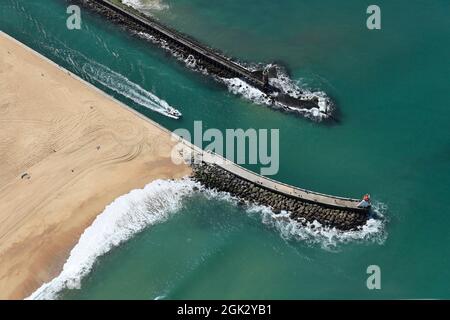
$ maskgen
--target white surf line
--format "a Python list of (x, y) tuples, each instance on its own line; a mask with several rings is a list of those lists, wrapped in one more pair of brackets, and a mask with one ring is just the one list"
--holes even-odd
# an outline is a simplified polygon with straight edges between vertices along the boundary
[[(239, 78), (222, 78), (208, 72), (208, 70), (199, 66), (195, 58), (191, 55), (185, 58), (175, 50), (170, 47), (165, 40), (159, 39), (145, 32), (135, 32), (136, 35), (157, 45), (168, 52), (179, 61), (184, 62), (186, 66), (192, 70), (208, 75), (223, 83), (227, 86), (229, 92), (233, 94), (244, 98), (256, 104), (282, 109), (289, 112), (297, 113), (313, 120), (319, 121), (329, 118), (333, 108), (330, 98), (322, 91), (312, 91), (306, 88), (302, 88), (292, 80), (278, 67), (278, 77), (270, 79), (270, 84), (274, 87), (278, 89), (283, 93), (301, 100), (310, 100), (314, 98), (318, 99), (318, 107), (309, 109), (305, 108), (291, 107), (280, 102), (276, 101), (275, 97), (267, 94), (243, 80)], [(238, 64), (243, 68), (252, 69)], [(225, 60), (230, 58), (223, 57)]]
[[(230, 93), (241, 96), (257, 104), (271, 106), (283, 109), (287, 111), (300, 114), (310, 119), (319, 121), (328, 118), (333, 109), (333, 106), (329, 97), (322, 91), (312, 91), (306, 88), (302, 88), (297, 81), (293, 81), (280, 67), (276, 66), (277, 70), (277, 77), (269, 79), (269, 83), (274, 87), (278, 89), (284, 94), (288, 95), (301, 100), (310, 100), (314, 98), (318, 99), (318, 107), (309, 109), (305, 108), (294, 108), (277, 101), (270, 95), (263, 92), (259, 89), (238, 78), (232, 78), (230, 79), (224, 78), (219, 79), (226, 84)], [(271, 67), (274, 66), (270, 64), (264, 67), (245, 67), (251, 70), (258, 70), (258, 69)]]
[(157, 180), (150, 183), (143, 188), (134, 190), (127, 194), (121, 196), (108, 205), (102, 213), (98, 215), (92, 224), (84, 231), (75, 247), (71, 251), (69, 257), (65, 263), (62, 272), (55, 278), (49, 282), (44, 284), (26, 299), (33, 299), (44, 300), (57, 299), (60, 292), (65, 289), (79, 289), (83, 278), (90, 273), (96, 260), (103, 255), (143, 230), (147, 227), (165, 221), (181, 207), (183, 197), (191, 193), (194, 187), (200, 185), (189, 179), (179, 180)]
[[(379, 244), (383, 244), (387, 237), (385, 226), (388, 220), (383, 216), (387, 209), (383, 203), (379, 202), (375, 202), (372, 209), (377, 217), (370, 217), (364, 225), (359, 230), (350, 230), (344, 231), (322, 225), (317, 221), (310, 222), (306, 221), (299, 222), (291, 219), (288, 211), (283, 211), (278, 214), (274, 213), (269, 207), (246, 202), (247, 209), (244, 211), (250, 215), (259, 215), (262, 223), (277, 230), (282, 238), (288, 241), (294, 241), (303, 242), (309, 245), (318, 245), (323, 249), (329, 251), (338, 251), (341, 244), (368, 242)], [(238, 206), (240, 199), (231, 195), (227, 192), (218, 191), (202, 188), (208, 198), (226, 201)]]
[[(178, 180), (157, 180), (149, 184), (142, 189), (137, 189), (116, 199), (110, 204), (106, 208), (82, 234), (76, 246), (71, 250), (70, 255), (63, 267), (63, 271), (55, 278), (49, 282), (44, 284), (26, 299), (57, 299), (60, 293), (65, 289), (80, 289), (83, 278), (91, 272), (94, 265), (98, 258), (131, 238), (148, 227), (165, 221), (181, 207), (183, 197), (188, 196), (197, 187), (207, 198), (230, 202), (236, 206), (239, 199), (225, 192), (218, 192), (204, 187), (188, 178)], [(386, 237), (383, 231), (384, 220), (370, 219), (361, 230), (351, 231), (341, 231), (323, 226), (316, 221), (309, 223), (305, 226), (289, 218), (288, 211), (277, 215), (268, 207), (257, 205), (251, 205), (245, 211), (248, 215), (259, 214), (263, 224), (271, 226), (278, 231), (283, 239), (300, 241), (310, 244), (319, 244), (323, 249), (330, 250), (336, 249), (339, 244), (354, 241), (370, 241), (382, 243)], [(380, 215), (382, 210), (375, 209)]]

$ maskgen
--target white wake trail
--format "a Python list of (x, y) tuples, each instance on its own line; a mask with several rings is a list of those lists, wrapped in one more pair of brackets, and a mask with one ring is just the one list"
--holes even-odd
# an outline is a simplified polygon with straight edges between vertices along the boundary
[(133, 101), (140, 105), (171, 118), (178, 119), (182, 116), (180, 112), (171, 106), (164, 100), (151, 93), (122, 75), (100, 64), (93, 62), (83, 64), (82, 68), (83, 72), (99, 83)]

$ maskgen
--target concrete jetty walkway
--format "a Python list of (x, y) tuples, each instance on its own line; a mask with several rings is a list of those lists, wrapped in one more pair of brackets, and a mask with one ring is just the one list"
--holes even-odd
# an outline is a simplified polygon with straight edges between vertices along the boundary
[(307, 202), (344, 210), (364, 213), (369, 209), (359, 208), (358, 204), (361, 200), (324, 194), (300, 188), (283, 183), (258, 174), (243, 167), (215, 153), (207, 152), (179, 137), (178, 139), (185, 147), (182, 152), (188, 162), (194, 155), (194, 159), (201, 159), (203, 162), (216, 165), (240, 178), (250, 182), (260, 187), (285, 196)]
[(248, 82), (255, 85), (259, 88), (264, 88), (266, 87), (261, 74), (252, 72), (248, 70), (236, 63), (221, 56), (208, 48), (193, 40), (188, 38), (176, 31), (154, 20), (147, 16), (145, 17), (134, 13), (129, 9), (124, 9), (124, 7), (118, 5), (108, 0), (93, 0), (96, 2), (108, 7), (118, 13), (125, 14), (130, 18), (143, 25), (161, 34), (164, 38), (168, 40), (184, 46), (196, 54), (206, 59), (220, 67), (228, 69), (238, 77), (244, 79)]
[(125, 27), (135, 34), (143, 34), (150, 35), (153, 41), (168, 50), (179, 59), (185, 61), (193, 57), (196, 63), (196, 70), (206, 70), (208, 74), (213, 75), (216, 80), (237, 78), (258, 89), (269, 97), (271, 105), (278, 110), (289, 112), (296, 111), (304, 114), (308, 110), (316, 109), (320, 116), (326, 118), (331, 115), (332, 107), (323, 106), (330, 102), (325, 102), (315, 95), (310, 96), (306, 95), (296, 96), (285, 92), (280, 88), (271, 84), (270, 79), (277, 78), (276, 66), (266, 67), (261, 70), (250, 70), (226, 57), (216, 51), (181, 33), (140, 12), (129, 6), (116, 1), (106, 0), (74, 0), (103, 15), (114, 22)]

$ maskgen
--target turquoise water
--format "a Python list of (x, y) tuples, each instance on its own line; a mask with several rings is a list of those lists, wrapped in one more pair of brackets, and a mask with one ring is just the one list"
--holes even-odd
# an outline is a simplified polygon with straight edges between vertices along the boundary
[[(292, 235), (288, 238), (272, 223), (263, 223), (260, 213), (250, 213), (223, 200), (206, 198), (196, 194), (184, 200), (182, 208), (165, 222), (151, 226), (97, 260), (93, 270), (82, 282), (81, 289), (65, 291), (61, 298), (85, 299), (100, 298), (176, 299), (181, 298), (450, 298), (449, 279), (450, 206), (445, 201), (450, 193), (450, 136), (449, 132), (450, 104), (450, 41), (450, 3), (446, 1), (377, 1), (382, 11), (382, 31), (369, 31), (365, 26), (367, 1), (348, 1), (338, 4), (334, 1), (267, 0), (249, 1), (229, 0), (216, 4), (206, 0), (168, 0), (169, 9), (155, 13), (162, 21), (240, 60), (265, 63), (276, 61), (284, 65), (293, 78), (309, 88), (323, 90), (333, 98), (340, 111), (340, 123), (330, 126), (285, 114), (257, 105), (235, 96), (208, 78), (187, 69), (163, 51), (131, 35), (96, 15), (83, 11), (82, 31), (66, 30), (66, 2), (61, 0), (3, 0), (0, 4), (0, 29), (101, 88), (169, 129), (192, 128), (194, 120), (202, 120), (205, 128), (280, 128), (280, 172), (274, 177), (284, 182), (327, 193), (356, 197), (369, 190), (376, 203), (388, 206), (383, 212), (388, 221), (382, 234), (374, 238), (346, 243), (337, 242), (336, 247), (325, 249), (322, 241), (301, 240)], [(183, 112), (182, 120), (170, 119), (145, 107), (94, 80), (86, 65), (110, 74), (119, 74)], [(369, 291), (366, 287), (366, 267), (373, 264), (379, 265), (382, 272), (382, 290)]]

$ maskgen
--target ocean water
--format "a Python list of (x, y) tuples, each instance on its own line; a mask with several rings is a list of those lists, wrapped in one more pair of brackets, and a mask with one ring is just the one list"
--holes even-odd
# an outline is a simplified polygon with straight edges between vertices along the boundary
[[(1, 0), (0, 5), (0, 29), (70, 70), (169, 129), (186, 128), (192, 130), (194, 120), (202, 120), (204, 128), (280, 128), (280, 170), (274, 179), (321, 192), (354, 197), (370, 191), (383, 222), (357, 234), (341, 234), (328, 230), (316, 233), (274, 217), (264, 208), (241, 208), (224, 195), (190, 191), (191, 181), (180, 181), (172, 188), (181, 188), (180, 197), (164, 198), (169, 191), (151, 184), (146, 190), (124, 196), (115, 208), (113, 203), (99, 218), (99, 223), (114, 223), (109, 217), (115, 217), (126, 231), (118, 238), (112, 233), (97, 244), (92, 240), (86, 254), (89, 270), (76, 279), (81, 258), (75, 259), (72, 280), (56, 297), (61, 299), (124, 298), (150, 299), (215, 298), (355, 298), (450, 298), (449, 206), (450, 182), (449, 86), (450, 82), (450, 3), (445, 0), (421, 1), (377, 1), (382, 13), (382, 30), (371, 31), (366, 28), (366, 9), (372, 2), (356, 0), (347, 2), (292, 0), (224, 1), (219, 4), (205, 0), (165, 0), (146, 9), (160, 20), (241, 61), (265, 64), (275, 62), (281, 64), (300, 87), (327, 93), (337, 104), (340, 122), (330, 125), (279, 112), (237, 96), (209, 78), (190, 70), (166, 52), (130, 34), (97, 15), (82, 10), (82, 31), (69, 31), (66, 27), (66, 0)], [(378, 265), (381, 269), (381, 290), (367, 290), (368, 265)], [(171, 107), (183, 113), (181, 120), (166, 117)], [(160, 199), (160, 207), (146, 207), (148, 197)]]

